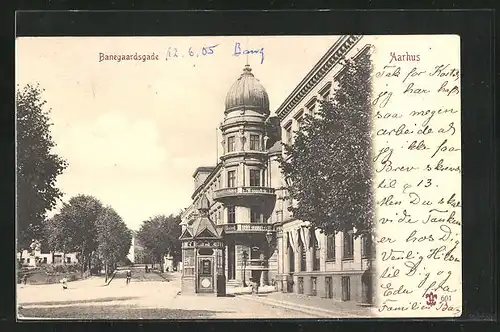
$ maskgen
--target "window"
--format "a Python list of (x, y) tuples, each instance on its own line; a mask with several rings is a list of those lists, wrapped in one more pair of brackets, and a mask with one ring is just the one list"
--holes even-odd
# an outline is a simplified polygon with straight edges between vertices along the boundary
[(313, 254), (313, 271), (319, 271), (320, 269), (320, 249), (319, 245), (317, 241), (315, 241), (315, 244)]
[(304, 244), (302, 243), (301, 242), (300, 249), (300, 253), (301, 251), (300, 258), (300, 271), (306, 271), (306, 248)]
[(261, 216), (260, 209), (257, 207), (251, 207), (250, 214), (251, 212), (251, 222), (261, 222)]
[(317, 100), (316, 97), (313, 97), (306, 105), (307, 111), (308, 109), (309, 114), (313, 115), (315, 110)]
[(291, 124), (288, 125), (288, 126), (284, 128), (285, 130), (285, 140), (286, 144), (292, 144), (292, 131)]
[(342, 276), (341, 279), (342, 298), (342, 301), (350, 301), (350, 277), (346, 276)]
[(300, 130), (302, 126), (303, 122), (303, 111), (300, 111), (298, 115), (295, 118), (297, 125), (297, 130)]
[(361, 254), (362, 258), (371, 258), (372, 254), (372, 240), (371, 235), (363, 235), (361, 238)]
[(304, 292), (304, 281), (303, 277), (299, 277), (298, 280), (298, 294), (303, 294)]
[(43, 263), (47, 263), (47, 257), (43, 257)]
[(260, 186), (260, 170), (250, 170), (250, 186)]
[(66, 263), (71, 263), (71, 257), (67, 257), (66, 259)]
[(297, 130), (300, 130), (302, 126), (303, 122), (303, 117), (301, 116), (296, 119), (297, 121)]
[(317, 294), (317, 278), (315, 277), (311, 277), (311, 294), (312, 296), (316, 296)]
[(323, 100), (328, 100), (330, 94), (330, 90), (326, 90), (321, 96)]
[(331, 235), (327, 235), (327, 260), (335, 260), (335, 235), (329, 234)]
[(348, 232), (344, 233), (343, 238), (344, 238), (343, 243), (343, 259), (350, 260), (348, 259), (353, 259), (354, 244), (354, 240), (352, 230)]
[(233, 136), (229, 136), (227, 139), (228, 148), (228, 152), (232, 152), (235, 151), (235, 137)]
[(252, 135), (251, 133), (250, 138), (250, 150), (260, 150), (260, 139), (259, 135)]
[(236, 186), (236, 176), (235, 171), (228, 171), (227, 176), (228, 174), (228, 180), (227, 184), (228, 188), (232, 188)]
[(229, 223), (235, 223), (235, 206), (228, 206), (227, 209), (228, 216), (227, 221)]
[(320, 95), (323, 100), (327, 100), (329, 98), (331, 89), (331, 83), (329, 83), (325, 85), (319, 92)]
[(28, 263), (30, 263), (30, 258), (27, 258), (26, 261)]
[(184, 274), (186, 276), (190, 276), (194, 275), (194, 249), (185, 249), (184, 251), (183, 249), (184, 255), (184, 262), (183, 260)]

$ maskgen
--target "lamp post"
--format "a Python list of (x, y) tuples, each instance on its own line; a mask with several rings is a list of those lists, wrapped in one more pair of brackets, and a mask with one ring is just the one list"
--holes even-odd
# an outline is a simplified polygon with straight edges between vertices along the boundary
[(247, 259), (248, 261), (248, 253), (247, 251), (243, 251), (242, 255), (243, 267), (243, 287), (247, 287), (246, 280), (246, 272), (245, 274)]

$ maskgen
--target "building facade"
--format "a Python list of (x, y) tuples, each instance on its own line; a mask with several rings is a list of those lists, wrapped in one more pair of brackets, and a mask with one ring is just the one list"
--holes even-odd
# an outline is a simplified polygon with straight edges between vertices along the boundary
[(193, 174), (195, 188), (192, 197), (194, 203), (183, 212), (181, 225), (185, 228), (197, 215), (197, 203), (205, 196), (210, 202), (209, 216), (223, 231), (225, 246), (225, 272), (228, 285), (240, 285), (251, 279), (259, 281), (261, 285), (275, 284), (279, 291), (361, 302), (371, 302), (371, 249), (364, 238), (353, 239), (352, 233), (325, 236), (318, 230), (311, 231), (308, 223), (294, 218), (288, 210), (294, 202), (287, 198), (286, 186), (279, 167), (278, 157), (283, 155), (282, 143), (293, 144), (293, 133), (299, 129), (302, 117), (307, 113), (314, 114), (320, 100), (333, 97), (335, 83), (342, 70), (341, 59), (355, 58), (369, 49), (369, 45), (361, 43), (361, 36), (342, 36), (326, 53), (275, 112), (276, 116), (270, 116), (268, 93), (247, 65), (227, 94), (223, 121), (220, 126), (223, 152), (217, 165), (200, 167)]
[(43, 253), (40, 251), (36, 251), (32, 252), (24, 249), (21, 253), (17, 253), (17, 258), (19, 262), (23, 265), (28, 266), (35, 266), (38, 264), (51, 264), (55, 265), (70, 264), (78, 264), (77, 253), (75, 252), (69, 253), (55, 252)]
[(140, 264), (149, 263), (149, 258), (145, 256), (144, 248), (141, 244), (137, 237), (137, 233), (134, 231), (132, 231), (131, 234), (132, 235), (131, 244), (127, 257), (133, 265), (134, 264)]

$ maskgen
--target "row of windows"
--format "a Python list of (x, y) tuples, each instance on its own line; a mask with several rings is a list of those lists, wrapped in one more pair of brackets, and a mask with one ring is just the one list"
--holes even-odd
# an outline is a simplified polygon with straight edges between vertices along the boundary
[[(251, 171), (250, 169), (250, 177), (249, 186), (261, 186), (261, 170), (256, 170), (252, 169)], [(237, 186), (236, 181), (236, 171), (232, 170), (234, 171), (228, 171), (227, 174), (227, 186), (228, 188), (232, 188)]]
[[(352, 235), (344, 237), (344, 255), (343, 259), (348, 260), (353, 259), (354, 250), (353, 249), (353, 242)], [(328, 244), (327, 247), (327, 260), (335, 260), (335, 242), (333, 236), (328, 236), (327, 239)], [(313, 271), (320, 271), (320, 248), (316, 245), (313, 254)], [(362, 257), (365, 258), (371, 257), (371, 247), (368, 240), (363, 241), (364, 237), (362, 239)], [(300, 259), (300, 271), (306, 271), (306, 253), (305, 246), (301, 246)], [(293, 251), (294, 250), (290, 250), (289, 259), (290, 259), (289, 264), (290, 272), (295, 272), (295, 255)]]
[[(343, 259), (352, 259), (354, 255), (354, 238), (352, 232), (344, 233), (343, 240)], [(372, 242), (370, 236), (361, 236), (361, 255), (363, 258), (370, 257), (372, 252)], [(335, 260), (335, 235), (327, 235), (327, 255), (326, 260)]]
[[(292, 121), (284, 127), (285, 137), (285, 144), (291, 144), (293, 139), (292, 128)], [(319, 92), (319, 94), (322, 100), (327, 100), (330, 96), (331, 87), (331, 83), (327, 83)], [(317, 98), (313, 97), (311, 101), (305, 106), (309, 115), (313, 115), (315, 111), (317, 102)], [(303, 122), (304, 115), (303, 117), (304, 112), (301, 111), (294, 117), (298, 131), (300, 129)]]
[[(260, 207), (256, 206), (250, 208), (250, 222), (253, 222), (258, 223), (263, 222), (263, 216)], [(231, 205), (227, 206), (227, 223), (235, 223), (236, 221), (235, 206)]]
[[(250, 134), (250, 150), (254, 150), (259, 151), (261, 150), (260, 137), (259, 135)], [(228, 152), (232, 152), (236, 151), (236, 149), (235, 136), (228, 136), (227, 139), (227, 150)]]
[[(21, 258), (20, 261), (22, 263), (30, 263), (30, 258)], [(71, 257), (66, 257), (66, 263), (71, 263)], [(47, 257), (43, 257), (42, 259), (42, 263), (47, 263)], [(57, 258), (56, 256), (55, 263), (57, 263)], [(60, 262), (62, 262), (62, 259), (60, 259)]]
[[(343, 260), (352, 260), (354, 256), (354, 238), (352, 232), (349, 232), (343, 235)], [(362, 243), (361, 250), (362, 258), (366, 258), (371, 257), (372, 249), (372, 242), (370, 236), (364, 236), (360, 238)], [(327, 243), (326, 247), (327, 261), (335, 261), (335, 235), (327, 235)], [(313, 271), (320, 271), (320, 248), (315, 236), (312, 236), (314, 250), (313, 251)], [(306, 247), (299, 238), (300, 243), (300, 271), (306, 271)], [(290, 272), (295, 272), (295, 254), (291, 247), (289, 247), (289, 264)]]

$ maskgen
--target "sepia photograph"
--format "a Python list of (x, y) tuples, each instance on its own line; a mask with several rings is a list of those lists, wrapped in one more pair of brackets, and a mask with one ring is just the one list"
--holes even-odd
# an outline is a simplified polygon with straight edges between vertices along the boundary
[(425, 317), (458, 317), (462, 313), (461, 238), (460, 37), (450, 35), (404, 36), (325, 35), (308, 36), (20, 37), (16, 39), (16, 303), (18, 320), (195, 319), (245, 319)]

